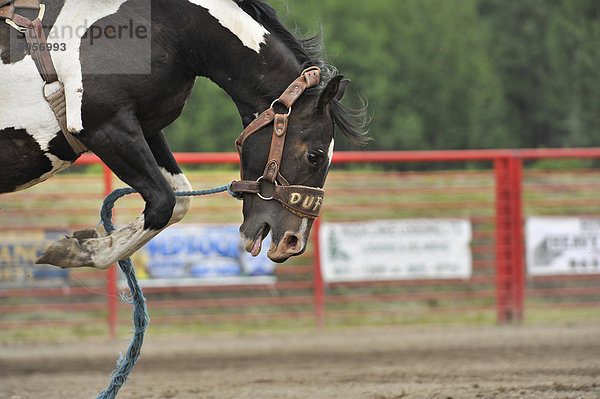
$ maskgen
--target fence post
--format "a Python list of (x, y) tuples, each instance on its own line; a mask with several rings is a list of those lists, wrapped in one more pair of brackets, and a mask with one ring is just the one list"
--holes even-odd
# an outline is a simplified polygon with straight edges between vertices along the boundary
[(324, 287), (322, 275), (319, 238), (320, 236), (320, 218), (315, 220), (313, 227), (313, 231), (314, 253), (313, 257), (314, 261), (313, 286), (314, 304), (315, 323), (318, 330), (323, 329), (324, 319)]
[(512, 288), (512, 321), (518, 322), (522, 322), (524, 313), (525, 279), (524, 244), (522, 197), (522, 173), (523, 163), (521, 158), (516, 154), (510, 161), (511, 207), (511, 221), (512, 227), (511, 238), (512, 262), (511, 273), (512, 271), (511, 279), (513, 283)]
[(522, 188), (522, 159), (516, 155), (512, 157), (503, 157), (495, 160), (496, 195), (495, 225), (496, 290), (497, 322), (501, 323), (522, 321), (524, 304), (524, 288), (525, 280), (524, 276), (523, 243)]
[[(106, 288), (108, 305), (108, 323), (110, 338), (116, 338), (116, 330), (118, 319), (118, 303), (117, 298), (118, 294), (117, 285), (117, 270), (115, 264), (108, 269), (107, 274)], [(104, 180), (105, 196), (109, 194), (113, 191), (112, 176), (111, 170), (105, 165), (103, 167), (103, 176)]]

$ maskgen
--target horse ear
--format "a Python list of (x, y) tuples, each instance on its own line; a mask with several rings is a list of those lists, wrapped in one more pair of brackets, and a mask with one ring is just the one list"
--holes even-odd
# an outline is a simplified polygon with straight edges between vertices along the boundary
[[(337, 75), (330, 80), (325, 88), (322, 92), (319, 99), (317, 108), (322, 109), (333, 100), (337, 99), (342, 97), (347, 83), (342, 82), (343, 75)], [(341, 96), (340, 92), (341, 90)]]
[(340, 84), (338, 91), (335, 97), (336, 100), (341, 102), (345, 93), (346, 88), (351, 81), (352, 80), (346, 79), (345, 79), (341, 81)]

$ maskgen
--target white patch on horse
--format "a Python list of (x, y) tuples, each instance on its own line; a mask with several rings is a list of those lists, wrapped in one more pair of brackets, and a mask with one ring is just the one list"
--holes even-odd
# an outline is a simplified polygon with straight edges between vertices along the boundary
[(307, 228), (308, 226), (308, 218), (304, 217), (302, 220), (298, 233), (301, 238), (301, 252), (306, 247), (308, 240)]
[[(16, 189), (26, 188), (45, 180), (57, 172), (69, 166), (69, 162), (62, 161), (49, 153), (49, 144), (60, 132), (60, 127), (49, 105), (43, 95), (44, 83), (31, 57), (27, 55), (24, 59), (13, 64), (0, 64), (0, 96), (2, 103), (0, 110), (0, 130), (8, 128), (23, 129), (34, 139), (51, 162), (53, 167), (51, 171)], [(116, 12), (124, 0), (104, 0), (100, 6), (89, 1), (73, 0), (66, 0), (62, 10), (48, 36), (49, 45), (57, 43), (61, 46), (64, 42), (65, 51), (53, 51), (52, 57), (58, 75), (65, 87), (67, 110), (67, 123), (70, 131), (77, 132), (82, 130), (81, 104), (83, 94), (82, 77), (79, 51), (81, 38), (89, 26), (99, 19)], [(61, 34), (65, 32), (72, 32), (72, 35)], [(63, 30), (63, 26), (70, 29)]]
[(83, 130), (81, 111), (84, 87), (83, 89), (80, 55), (81, 38), (95, 22), (118, 11), (119, 7), (128, 0), (105, 0), (99, 2), (76, 0), (66, 0), (62, 9), (49, 35), (47, 40), (50, 45), (56, 43), (60, 46), (64, 46), (65, 51), (52, 51), (53, 60), (59, 79), (64, 83), (67, 112), (67, 127), (70, 132), (76, 133)]
[(334, 146), (335, 142), (334, 139), (332, 139), (328, 150), (328, 157), (329, 165), (331, 165), (333, 155), (334, 151)]
[(217, 19), (221, 25), (229, 30), (240, 39), (243, 45), (253, 50), (260, 54), (260, 45), (265, 43), (265, 36), (269, 34), (267, 30), (250, 16), (241, 9), (237, 4), (230, 0), (188, 0), (189, 2), (207, 9), (212, 16)]
[(17, 186), (14, 191), (18, 191), (26, 189), (45, 181), (51, 177), (55, 174), (67, 168), (71, 165), (71, 162), (66, 162), (62, 160), (50, 153), (45, 153), (46, 156), (50, 161), (52, 165), (52, 169), (48, 172), (31, 181), (28, 182), (20, 186)]
[(0, 110), (0, 130), (8, 128), (23, 129), (35, 139), (43, 151), (47, 151), (51, 140), (60, 132), (60, 127), (49, 105), (42, 94), (43, 82), (31, 57), (27, 56), (22, 60), (13, 64), (0, 64), (0, 96), (2, 103)]
[[(160, 167), (161, 172), (174, 191), (191, 191), (192, 187), (185, 175), (183, 173), (179, 174), (172, 174), (162, 167)], [(176, 223), (183, 219), (190, 207), (191, 203), (191, 197), (177, 197), (175, 207), (173, 211), (173, 214), (169, 222), (169, 225)]]
[(307, 227), (308, 223), (308, 218), (302, 218), (301, 226), (300, 227), (298, 233), (301, 237), (307, 237), (306, 234)]
[(60, 131), (60, 127), (49, 105), (42, 94), (43, 82), (31, 57), (27, 56), (22, 60), (13, 64), (0, 64), (0, 98), (2, 102), (0, 109), (0, 131), (9, 128), (25, 130), (38, 144), (52, 164), (52, 169), (38, 178), (16, 188), (17, 191), (27, 188), (46, 180), (57, 172), (69, 166), (70, 162), (63, 161), (49, 153), (49, 144), (57, 135)]

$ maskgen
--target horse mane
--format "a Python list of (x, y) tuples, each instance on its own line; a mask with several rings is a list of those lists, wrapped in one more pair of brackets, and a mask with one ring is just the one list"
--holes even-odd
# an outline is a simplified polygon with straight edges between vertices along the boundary
[[(287, 29), (279, 18), (275, 9), (260, 0), (234, 0), (244, 11), (273, 34), (293, 53), (303, 69), (313, 66), (318, 66), (322, 72), (322, 86), (307, 91), (321, 90), (338, 72), (336, 68), (324, 61), (325, 54), (322, 31), (318, 34), (306, 37), (298, 37)], [(330, 103), (330, 111), (335, 124), (340, 131), (352, 142), (359, 145), (365, 145), (372, 139), (367, 137), (369, 120), (367, 113), (367, 105), (363, 101), (362, 106), (355, 108), (344, 105), (336, 99)]]

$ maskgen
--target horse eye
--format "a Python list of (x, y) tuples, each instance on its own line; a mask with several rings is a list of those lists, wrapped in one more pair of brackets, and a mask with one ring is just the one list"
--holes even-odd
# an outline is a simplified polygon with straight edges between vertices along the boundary
[(307, 155), (308, 162), (315, 166), (319, 166), (323, 158), (323, 154), (317, 152), (310, 151)]

